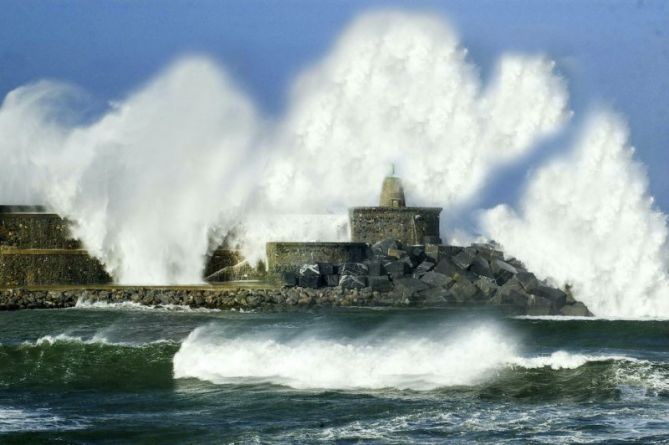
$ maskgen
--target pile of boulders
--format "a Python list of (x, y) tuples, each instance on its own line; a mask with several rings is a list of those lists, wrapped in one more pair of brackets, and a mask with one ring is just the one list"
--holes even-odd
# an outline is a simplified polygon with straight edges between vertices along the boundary
[(494, 243), (486, 244), (474, 244), (467, 247), (444, 245), (424, 245), (404, 246), (396, 240), (386, 239), (373, 245), (368, 259), (362, 262), (337, 264), (319, 263), (301, 265), (298, 271), (283, 273), (282, 284), (287, 287), (315, 288), (338, 287), (345, 289), (367, 289), (383, 295), (390, 301), (408, 301), (422, 305), (478, 305), (485, 304), (501, 306), (509, 313), (535, 315), (565, 315), (584, 316), (592, 315), (583, 303), (575, 301), (568, 288), (563, 290), (549, 285), (527, 270), (521, 262), (512, 258), (507, 259)]

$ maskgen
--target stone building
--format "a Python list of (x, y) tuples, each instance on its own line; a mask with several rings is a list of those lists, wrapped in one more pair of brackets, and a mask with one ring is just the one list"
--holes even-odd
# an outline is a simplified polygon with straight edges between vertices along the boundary
[(372, 244), (380, 240), (390, 238), (398, 240), (405, 245), (432, 244), (440, 244), (439, 228), (441, 208), (429, 207), (407, 207), (402, 184), (400, 178), (393, 175), (385, 178), (383, 183), (378, 207), (356, 207), (349, 210), (349, 215), (352, 241)]
[(395, 239), (406, 245), (440, 244), (440, 218), (441, 208), (431, 207), (407, 207), (403, 186), (400, 178), (392, 175), (385, 178), (380, 192), (379, 207), (356, 207), (349, 209), (349, 219), (351, 234), (351, 242), (324, 243), (298, 242), (268, 242), (267, 247), (268, 269), (269, 273), (279, 273), (294, 270), (299, 264), (321, 262), (336, 263), (362, 261), (368, 253), (363, 253), (370, 245), (385, 239)]

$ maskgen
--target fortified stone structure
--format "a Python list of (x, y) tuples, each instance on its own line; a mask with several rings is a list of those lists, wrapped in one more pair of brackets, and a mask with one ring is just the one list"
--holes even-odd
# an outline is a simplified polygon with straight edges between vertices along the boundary
[(325, 263), (337, 263), (360, 262), (367, 258), (369, 254), (369, 248), (367, 244), (363, 243), (335, 242), (268, 242), (266, 248), (267, 248), (268, 270), (271, 274), (279, 274), (285, 272), (297, 272), (301, 264), (318, 262)]
[(440, 244), (439, 229), (439, 217), (442, 209), (429, 207), (407, 207), (403, 186), (399, 177), (392, 175), (385, 178), (382, 187), (378, 207), (357, 207), (349, 210), (351, 234), (351, 242), (324, 243), (300, 242), (267, 242), (268, 272), (273, 276), (286, 272), (296, 272), (300, 265), (310, 263), (341, 263), (360, 262), (370, 257), (370, 246), (380, 240), (389, 239), (399, 240), (405, 246), (432, 244)]
[(406, 245), (429, 244), (441, 244), (439, 233), (441, 208), (431, 207), (406, 207), (404, 192), (400, 178), (393, 176), (385, 177), (380, 196), (379, 207), (358, 207), (350, 209), (349, 213), (352, 241), (372, 244), (380, 240), (389, 238), (397, 240)]
[(105, 271), (101, 263), (88, 255), (79, 242), (71, 238), (68, 222), (56, 214), (47, 212), (42, 206), (0, 206), (0, 287), (34, 286), (45, 285), (73, 285), (102, 284), (110, 282), (111, 278)]

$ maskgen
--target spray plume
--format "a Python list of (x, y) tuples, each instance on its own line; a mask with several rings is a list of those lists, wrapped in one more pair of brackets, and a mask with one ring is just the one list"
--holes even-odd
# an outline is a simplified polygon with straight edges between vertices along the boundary
[(219, 67), (203, 58), (189, 58), (174, 64), (150, 83), (114, 106), (96, 122), (80, 126), (59, 118), (72, 109), (61, 105), (74, 95), (70, 87), (44, 82), (20, 88), (8, 94), (0, 110), (1, 197), (5, 202), (30, 201), (44, 202), (74, 222), (74, 232), (120, 283), (199, 283), (207, 251), (233, 227), (239, 227), (237, 241), (251, 260), (262, 257), (262, 244), (269, 239), (329, 240), (346, 238), (345, 207), (372, 204), (391, 162), (397, 163), (413, 203), (454, 207), (473, 197), (494, 169), (529, 152), (538, 138), (557, 130), (568, 117), (565, 85), (553, 72), (553, 63), (541, 57), (510, 55), (501, 57), (490, 85), (484, 88), (476, 71), (448, 25), (435, 17), (395, 12), (363, 14), (346, 29), (329, 55), (297, 79), (286, 116), (264, 126), (251, 103)]
[(542, 166), (530, 179), (518, 212), (503, 204), (483, 213), (482, 225), (486, 233), (504, 246), (505, 251), (522, 259), (532, 271), (559, 284), (572, 283), (576, 296), (598, 316), (653, 317), (669, 317), (669, 282), (668, 233), (665, 215), (656, 209), (648, 192), (648, 179), (643, 166), (633, 159), (633, 148), (629, 146), (627, 128), (622, 120), (609, 112), (599, 111), (590, 118), (582, 135), (569, 155)]

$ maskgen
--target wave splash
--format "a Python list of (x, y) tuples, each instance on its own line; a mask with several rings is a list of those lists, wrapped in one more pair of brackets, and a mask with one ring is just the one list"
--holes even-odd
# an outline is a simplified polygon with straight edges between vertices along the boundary
[[(222, 67), (204, 57), (191, 57), (178, 61), (130, 96), (113, 104), (92, 124), (82, 117), (83, 94), (74, 88), (48, 81), (20, 87), (6, 95), (0, 111), (0, 202), (44, 202), (75, 223), (74, 233), (121, 284), (189, 284), (201, 282), (206, 253), (249, 216), (253, 222), (240, 231), (238, 241), (250, 261), (264, 256), (263, 241), (298, 235), (305, 240), (345, 240), (345, 209), (352, 204), (372, 204), (391, 162), (397, 162), (415, 203), (453, 206), (474, 196), (495, 168), (510, 163), (532, 150), (539, 139), (558, 130), (568, 117), (566, 89), (552, 62), (540, 56), (502, 55), (493, 81), (486, 87), (447, 22), (428, 15), (393, 12), (364, 13), (347, 28), (331, 52), (296, 80), (286, 114), (276, 119), (264, 118)], [(286, 213), (317, 215), (306, 224), (296, 224), (293, 218), (277, 221), (277, 214)]]
[(669, 232), (666, 215), (657, 209), (649, 192), (648, 178), (644, 168), (633, 156), (635, 150), (629, 145), (626, 125), (618, 116), (606, 111), (599, 111), (586, 124), (583, 133), (570, 153), (543, 166), (530, 178), (518, 211), (503, 204), (483, 213), (482, 225), (489, 236), (502, 244), (506, 252), (523, 260), (532, 271), (560, 285), (570, 283), (578, 300), (584, 302), (596, 316), (669, 318)]
[(565, 351), (557, 351), (547, 356), (522, 357), (514, 339), (500, 329), (489, 326), (481, 326), (452, 333), (437, 330), (423, 337), (392, 333), (356, 340), (321, 339), (302, 336), (284, 341), (273, 339), (269, 334), (227, 337), (208, 326), (195, 329), (181, 345), (173, 360), (174, 378), (196, 378), (218, 384), (268, 382), (300, 389), (372, 389), (393, 388), (425, 391), (443, 387), (471, 386), (482, 384), (513, 368), (530, 369), (549, 368), (553, 370), (575, 369), (590, 363), (603, 362), (639, 362), (626, 356), (573, 354)]

